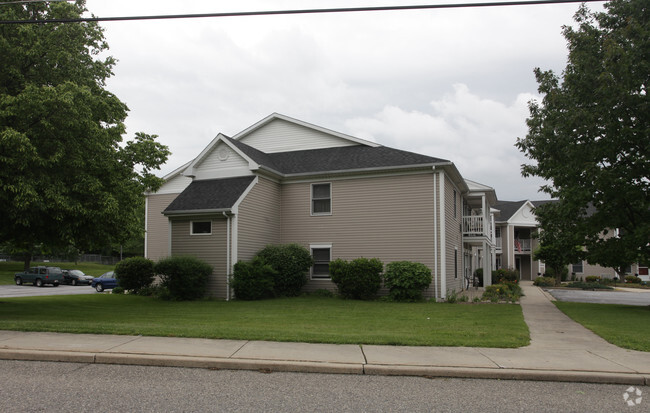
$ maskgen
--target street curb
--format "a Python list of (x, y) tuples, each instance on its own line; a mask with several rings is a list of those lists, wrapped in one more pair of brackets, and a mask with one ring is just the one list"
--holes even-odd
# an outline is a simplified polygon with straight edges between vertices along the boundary
[(542, 370), (512, 369), (503, 369), (455, 367), (401, 366), (373, 365), (365, 365), (365, 374), (374, 375), (396, 375), (413, 376), (459, 378), (517, 380), (594, 383), (607, 384), (646, 385), (650, 384), (649, 378), (641, 374), (612, 373), (606, 372), (572, 371)]
[(400, 376), (489, 379), (570, 382), (635, 385), (650, 386), (650, 375), (602, 372), (541, 370), (453, 367), (382, 365), (347, 363), (289, 361), (218, 358), (187, 356), (116, 353), (96, 353), (65, 351), (51, 351), (0, 349), (0, 359), (7, 360), (60, 362), (70, 362), (92, 364), (106, 364), (193, 368), (260, 371), (265, 373), (282, 372)]

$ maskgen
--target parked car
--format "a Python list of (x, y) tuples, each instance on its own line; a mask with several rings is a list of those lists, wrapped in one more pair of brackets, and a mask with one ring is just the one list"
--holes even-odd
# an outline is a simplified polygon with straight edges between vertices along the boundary
[(64, 281), (63, 273), (59, 267), (51, 267), (40, 266), (27, 269), (29, 270), (19, 273), (15, 273), (14, 278), (16, 285), (21, 285), (25, 283), (31, 283), (35, 286), (41, 287), (47, 284), (50, 284), (56, 287)]
[(100, 276), (93, 279), (90, 285), (98, 291), (98, 292), (102, 292), (106, 289), (112, 289), (118, 285), (118, 281), (115, 276), (114, 271), (110, 271), (105, 273)]
[(64, 269), (62, 271), (64, 278), (64, 284), (70, 284), (74, 286), (82, 284), (90, 285), (94, 277), (89, 275), (87, 275), (80, 270), (72, 269)]

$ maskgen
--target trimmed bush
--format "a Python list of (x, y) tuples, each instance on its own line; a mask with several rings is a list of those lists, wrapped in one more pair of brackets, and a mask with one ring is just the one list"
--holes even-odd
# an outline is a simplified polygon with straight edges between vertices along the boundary
[(550, 287), (555, 285), (555, 278), (551, 277), (538, 277), (534, 280), (533, 284), (536, 286), (546, 287)]
[(396, 301), (414, 301), (422, 299), (423, 290), (431, 284), (432, 278), (431, 271), (428, 267), (421, 263), (405, 261), (396, 261), (388, 264), (386, 268), (386, 272), (384, 276), (384, 284), (389, 290), (389, 297)]
[(474, 272), (474, 277), (476, 277), (478, 279), (479, 283), (479, 287), (483, 287), (484, 286), (483, 273), (483, 268), (477, 268)]
[(231, 285), (234, 290), (236, 298), (242, 300), (257, 300), (274, 297), (274, 278), (278, 273), (269, 265), (264, 263), (259, 257), (255, 257), (252, 261), (248, 262), (242, 261), (237, 262), (234, 266), (234, 272)]
[(358, 258), (350, 262), (340, 259), (338, 259), (330, 262), (329, 268), (332, 281), (336, 284), (340, 295), (345, 298), (352, 299), (370, 300), (376, 297), (378, 291), (381, 286), (381, 273), (383, 270), (383, 264), (379, 259), (375, 258), (370, 259), (364, 258)]
[(585, 279), (586, 282), (589, 283), (596, 283), (600, 281), (600, 277), (598, 276), (586, 276)]
[(277, 273), (274, 278), (274, 292), (276, 296), (296, 296), (300, 295), (302, 287), (307, 283), (307, 274), (310, 268), (313, 264), (313, 260), (309, 251), (305, 248), (297, 244), (288, 244), (284, 245), (269, 245), (255, 255), (265, 263), (270, 265)]
[(572, 288), (580, 288), (585, 290), (594, 289), (613, 289), (613, 287), (612, 287), (598, 283), (577, 281), (578, 282), (572, 282), (568, 284), (567, 283), (567, 287)]
[(640, 277), (633, 275), (626, 275), (625, 278), (625, 283), (641, 283), (641, 281)]
[(115, 274), (119, 281), (120, 286), (125, 290), (131, 290), (137, 294), (140, 290), (148, 287), (153, 283), (154, 277), (154, 262), (144, 257), (133, 257), (122, 260), (115, 267)]
[(173, 300), (195, 300), (203, 297), (206, 293), (206, 289), (209, 275), (212, 273), (212, 267), (208, 264), (192, 256), (180, 256), (163, 259), (154, 265), (155, 272), (161, 276), (162, 282), (162, 286), (167, 290), (161, 297)]

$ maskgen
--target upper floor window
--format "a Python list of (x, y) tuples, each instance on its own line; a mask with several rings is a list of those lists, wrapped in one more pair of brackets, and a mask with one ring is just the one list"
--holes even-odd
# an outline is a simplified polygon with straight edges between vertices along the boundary
[(322, 183), (320, 184), (312, 184), (311, 189), (311, 211), (312, 215), (331, 215), (331, 183)]
[(457, 192), (454, 188), (453, 193), (453, 204), (454, 218), (457, 218)]
[(210, 221), (192, 221), (191, 224), (191, 235), (210, 235), (211, 233), (211, 226), (212, 222)]

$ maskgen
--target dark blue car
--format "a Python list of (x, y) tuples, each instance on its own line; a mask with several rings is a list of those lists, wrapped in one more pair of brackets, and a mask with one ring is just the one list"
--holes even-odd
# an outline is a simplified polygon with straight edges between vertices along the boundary
[(101, 292), (107, 289), (112, 289), (118, 285), (118, 280), (115, 278), (114, 271), (110, 271), (105, 273), (100, 276), (93, 279), (91, 283), (91, 287), (95, 288), (97, 292)]

